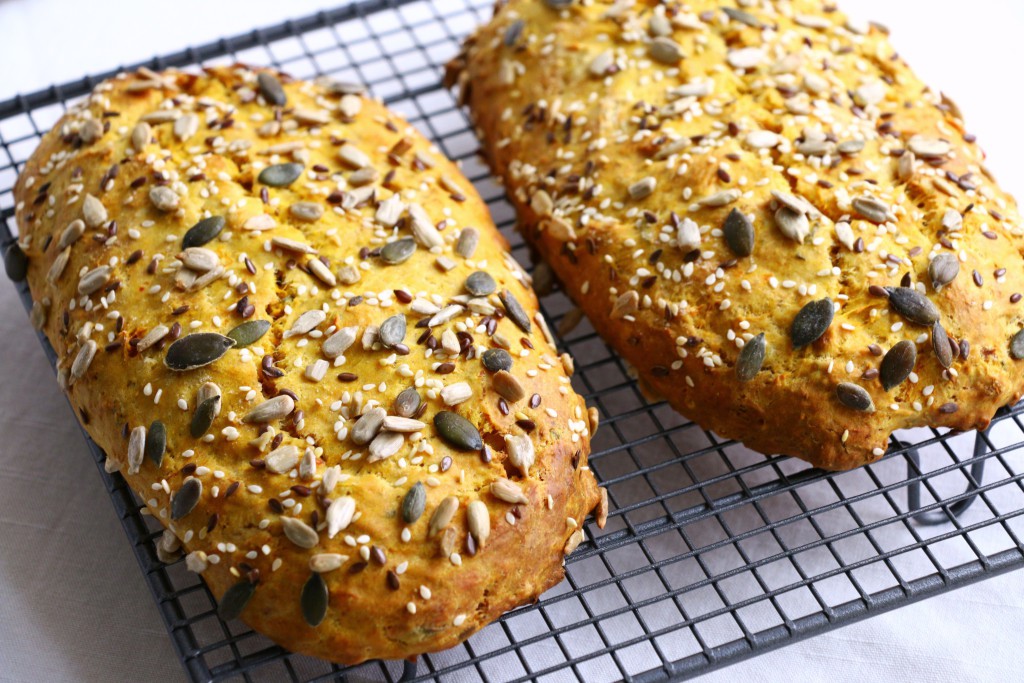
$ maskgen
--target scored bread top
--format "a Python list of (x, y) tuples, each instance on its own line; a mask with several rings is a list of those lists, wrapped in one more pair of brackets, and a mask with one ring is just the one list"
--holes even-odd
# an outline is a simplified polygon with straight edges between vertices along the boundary
[(599, 503), (598, 489), (586, 461), (595, 420), (571, 386), (572, 363), (555, 352), (525, 273), (515, 264), (478, 194), (458, 169), (406, 122), (351, 84), (295, 82), (282, 75), (235, 66), (199, 74), (140, 72), (106, 81), (47, 133), (16, 183), (17, 218), (35, 306), (31, 316), (58, 353), (57, 375), (83, 425), (167, 532), (160, 543), (162, 557), (183, 550), (189, 568), (202, 574), (227, 618), (237, 616), (286, 647), (340, 662), (407, 657), (452, 646), (511, 607), (530, 601), (563, 577), (563, 557), (580, 543), (585, 515)]
[(762, 452), (795, 455), (827, 469), (848, 469), (882, 457), (892, 430), (927, 425), (966, 429), (986, 426), (997, 408), (1020, 399), (1024, 373), (1022, 230), (1016, 203), (995, 184), (954, 103), (927, 88), (892, 49), (884, 27), (850, 21), (829, 2), (590, 2), (513, 0), (498, 4), (494, 19), (469, 39), (448, 72), (470, 109), (489, 160), (518, 207), (522, 232), (535, 245), (601, 334), (632, 363), (648, 386), (701, 425)]

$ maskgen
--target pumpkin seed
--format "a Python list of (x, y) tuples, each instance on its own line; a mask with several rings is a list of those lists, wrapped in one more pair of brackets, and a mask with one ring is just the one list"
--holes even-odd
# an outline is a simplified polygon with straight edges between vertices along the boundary
[(390, 317), (381, 323), (378, 333), (378, 340), (385, 346), (390, 348), (402, 343), (404, 341), (407, 331), (407, 323), (404, 314), (401, 313)]
[(839, 384), (836, 388), (836, 394), (839, 401), (844, 405), (855, 410), (865, 412), (875, 412), (875, 407), (869, 393), (859, 385), (853, 383), (845, 382)]
[(649, 46), (649, 52), (652, 58), (657, 61), (665, 64), (672, 65), (678, 64), (684, 57), (683, 48), (678, 43), (671, 39), (663, 36), (653, 39)]
[(220, 396), (214, 396), (200, 403), (196, 409), (190, 424), (190, 435), (197, 439), (203, 436), (211, 427), (219, 406), (221, 398)]
[(145, 457), (151, 461), (158, 467), (160, 467), (166, 450), (166, 427), (160, 420), (154, 420), (150, 426), (146, 438), (144, 452)]
[(230, 621), (238, 618), (255, 592), (255, 585), (247, 580), (244, 580), (230, 587), (222, 596), (218, 606), (218, 616), (225, 621)]
[(202, 494), (202, 483), (199, 479), (193, 478), (189, 478), (183, 484), (171, 501), (171, 520), (175, 521), (181, 519), (189, 514), (196, 506)]
[(761, 25), (760, 21), (753, 15), (743, 10), (730, 7), (721, 7), (722, 10), (730, 19), (758, 29)]
[(356, 340), (358, 333), (358, 327), (353, 326), (340, 329), (323, 342), (321, 349), (324, 356), (329, 359), (333, 359), (342, 355)]
[(298, 518), (285, 516), (281, 517), (282, 529), (285, 536), (295, 545), (304, 549), (311, 549), (315, 547), (319, 544), (319, 535), (313, 528)]
[(279, 419), (291, 414), (295, 406), (294, 401), (290, 395), (282, 394), (273, 398), (267, 400), (257, 406), (242, 418), (242, 423), (266, 423), (276, 419)]
[(894, 345), (884, 356), (879, 369), (879, 377), (884, 389), (888, 391), (902, 383), (908, 377), (915, 367), (917, 356), (916, 346), (912, 341), (904, 340)]
[(484, 548), (490, 532), (490, 518), (489, 511), (485, 503), (479, 500), (473, 500), (467, 507), (467, 524), (469, 532), (473, 537), (478, 548)]
[(324, 206), (315, 202), (298, 202), (291, 205), (289, 209), (290, 214), (296, 219), (307, 222), (314, 222), (320, 219), (324, 213)]
[(480, 434), (476, 427), (461, 415), (448, 411), (440, 411), (433, 417), (433, 422), (439, 434), (450, 446), (462, 451), (480, 451), (483, 447), (483, 442)]
[(1021, 330), (1012, 337), (1010, 347), (1010, 356), (1016, 360), (1020, 360), (1024, 359), (1024, 330)]
[(957, 257), (951, 254), (944, 253), (936, 256), (929, 265), (929, 275), (934, 289), (938, 291), (942, 287), (952, 282), (958, 275), (960, 268), (959, 261)]
[(182, 240), (182, 248), (185, 249), (202, 246), (213, 240), (222, 232), (226, 222), (224, 216), (212, 216), (198, 222), (187, 231)]
[(426, 493), (425, 488), (422, 482), (416, 482), (409, 490), (403, 498), (401, 509), (403, 520), (408, 524), (413, 524), (421, 517), (425, 509), (426, 499)]
[(746, 382), (752, 380), (761, 369), (765, 358), (766, 348), (765, 335), (762, 333), (747, 341), (740, 353), (735, 367), (737, 378), (742, 382)]
[(190, 334), (175, 341), (169, 346), (164, 363), (170, 369), (176, 371), (187, 371), (208, 365), (219, 359), (231, 348), (236, 344), (235, 340), (216, 333), (208, 332)]
[(558, 10), (566, 8), (572, 5), (573, 0), (545, 0), (545, 4), (552, 9)]
[(411, 237), (406, 237), (391, 242), (385, 245), (381, 250), (380, 255), (382, 260), (386, 263), (392, 265), (396, 265), (407, 261), (413, 254), (416, 250), (416, 241)]
[(279, 80), (269, 73), (263, 72), (258, 74), (257, 78), (257, 82), (260, 93), (268, 104), (276, 106), (284, 106), (287, 101), (287, 97)]
[(497, 284), (491, 275), (483, 271), (475, 271), (468, 276), (464, 284), (466, 290), (475, 297), (487, 296), (495, 292), (497, 288)]
[(319, 573), (313, 572), (303, 587), (300, 601), (303, 616), (307, 624), (315, 628), (323, 621), (327, 611), (329, 595), (326, 583)]
[(382, 428), (384, 418), (386, 417), (386, 411), (380, 407), (374, 407), (367, 411), (356, 421), (351, 430), (350, 435), (353, 442), (358, 445), (364, 445), (371, 442)]
[(521, 36), (526, 23), (521, 19), (517, 19), (506, 28), (503, 39), (503, 42), (506, 47), (510, 47), (514, 46)]
[(938, 321), (932, 327), (931, 337), (933, 349), (940, 363), (943, 367), (948, 369), (952, 365), (953, 359), (953, 355), (949, 339), (946, 332)]
[(913, 288), (909, 287), (887, 287), (886, 290), (889, 294), (889, 300), (891, 308), (907, 320), (913, 323), (921, 325), (931, 325), (940, 319), (940, 313), (935, 305), (926, 297)]
[(453, 517), (459, 506), (459, 500), (454, 496), (448, 496), (438, 505), (431, 517), (428, 527), (428, 538), (434, 537), (442, 530), (449, 525)]
[(481, 359), (484, 366), (489, 372), (507, 371), (511, 370), (513, 364), (513, 360), (510, 354), (504, 349), (488, 349), (482, 354)]
[(468, 227), (461, 230), (456, 246), (456, 252), (464, 258), (468, 259), (473, 257), (479, 242), (479, 232), (474, 228)]
[(271, 323), (267, 320), (257, 319), (244, 322), (235, 327), (227, 333), (227, 337), (235, 342), (237, 348), (244, 348), (254, 343), (263, 337), (271, 329)]
[(408, 418), (412, 417), (417, 411), (421, 402), (420, 396), (415, 387), (409, 387), (401, 392), (396, 398), (394, 404), (394, 409), (396, 414), (401, 417)]
[(262, 170), (258, 176), (258, 180), (261, 184), (273, 187), (285, 187), (290, 185), (301, 176), (304, 169), (303, 164), (292, 162), (270, 165)]
[(23, 281), (27, 277), (28, 263), (28, 259), (24, 252), (15, 241), (4, 253), (4, 265), (8, 278), (15, 282)]
[(736, 256), (741, 257), (749, 256), (753, 250), (755, 238), (755, 231), (752, 223), (746, 215), (734, 208), (727, 217), (723, 226), (723, 234), (729, 247)]
[(794, 211), (787, 206), (780, 206), (774, 214), (775, 221), (781, 232), (787, 237), (801, 244), (810, 233), (810, 222), (805, 214)]
[(834, 317), (834, 305), (830, 298), (826, 298), (809, 303), (802, 308), (795, 317), (791, 326), (790, 333), (794, 348), (799, 349), (809, 345), (818, 339), (827, 331)]
[(356, 505), (355, 500), (348, 496), (342, 496), (331, 503), (326, 512), (327, 529), (329, 538), (333, 539), (337, 533), (346, 529), (350, 524), (355, 513)]
[(499, 298), (503, 305), (510, 320), (526, 333), (530, 333), (532, 329), (532, 325), (525, 311), (519, 302), (509, 290), (505, 289), (499, 294)]

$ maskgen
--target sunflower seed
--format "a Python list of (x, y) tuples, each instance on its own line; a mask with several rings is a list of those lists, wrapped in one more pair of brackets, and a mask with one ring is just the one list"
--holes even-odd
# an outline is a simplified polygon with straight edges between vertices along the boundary
[(779, 135), (771, 131), (763, 130), (756, 130), (748, 133), (745, 138), (745, 144), (755, 150), (774, 148), (780, 144), (782, 139)]
[(362, 100), (359, 95), (352, 93), (342, 95), (339, 101), (338, 109), (344, 119), (348, 120), (353, 119), (358, 115), (362, 108)]
[(44, 299), (34, 301), (32, 307), (30, 314), (30, 320), (34, 329), (41, 331), (45, 325), (49, 311), (50, 305), (49, 297)]
[(571, 6), (574, 0), (545, 0), (545, 4), (551, 9), (560, 10)]
[(905, 183), (911, 180), (916, 171), (916, 158), (914, 154), (908, 150), (900, 157), (897, 166), (897, 175), (900, 181)]
[(170, 329), (165, 325), (160, 324), (155, 327), (139, 340), (136, 346), (136, 350), (141, 353), (154, 345), (169, 334)]
[(93, 339), (88, 339), (79, 350), (71, 366), (70, 373), (70, 378), (72, 382), (83, 377), (91, 364), (95, 355), (97, 348), (97, 344)]
[(432, 538), (450, 524), (459, 506), (459, 500), (454, 496), (447, 496), (435, 509), (428, 524), (428, 538)]
[(301, 594), (300, 603), (303, 617), (308, 625), (315, 628), (322, 622), (326, 615), (329, 598), (328, 588), (320, 573), (313, 572), (304, 585)]
[(858, 411), (865, 412), (875, 412), (875, 407), (869, 393), (859, 385), (853, 383), (845, 382), (839, 384), (836, 388), (836, 394), (839, 401), (845, 406)]
[(222, 596), (218, 606), (218, 616), (225, 621), (230, 621), (238, 618), (255, 592), (255, 585), (247, 580), (243, 580), (227, 589)]
[(294, 401), (290, 395), (282, 394), (265, 401), (257, 406), (242, 418), (242, 423), (265, 423), (282, 418), (292, 413), (295, 407)]
[(479, 549), (483, 549), (490, 534), (490, 519), (489, 510), (484, 502), (477, 500), (473, 500), (467, 507), (467, 525), (469, 532), (473, 537)]
[(567, 540), (563, 548), (563, 554), (568, 555), (575, 551), (584, 539), (584, 534), (582, 529), (576, 529)]
[(500, 370), (492, 376), (492, 387), (497, 393), (511, 403), (516, 403), (526, 397), (526, 392), (519, 381), (511, 374), (504, 370)]
[(387, 244), (381, 249), (380, 256), (385, 263), (392, 265), (396, 265), (407, 261), (413, 254), (416, 250), (416, 242), (412, 237), (397, 239)]
[(765, 54), (764, 50), (754, 47), (748, 47), (728, 51), (727, 56), (727, 60), (730, 65), (737, 69), (748, 69), (756, 67), (763, 62), (765, 58)]
[(766, 345), (764, 333), (761, 333), (748, 341), (740, 352), (736, 364), (735, 369), (737, 377), (741, 382), (746, 382), (752, 380), (761, 369), (763, 364), (766, 352)]
[(1024, 359), (1024, 330), (1021, 330), (1012, 337), (1010, 345), (1010, 354), (1013, 359), (1018, 360)]
[(146, 444), (146, 428), (143, 426), (137, 426), (130, 432), (127, 454), (128, 474), (137, 474), (143, 461)]
[(275, 164), (267, 167), (262, 170), (258, 177), (258, 182), (264, 185), (275, 187), (286, 187), (290, 185), (302, 175), (304, 168), (303, 164), (292, 162)]
[(725, 206), (737, 201), (742, 195), (741, 191), (736, 189), (727, 189), (703, 198), (696, 202), (698, 206), (714, 208)]
[(182, 248), (187, 249), (204, 245), (211, 241), (219, 235), (225, 226), (225, 220), (223, 216), (212, 216), (198, 222), (187, 231), (182, 240)]
[(723, 235), (729, 247), (736, 256), (741, 257), (749, 256), (753, 250), (755, 239), (754, 227), (748, 217), (734, 207), (727, 217), (723, 225)]
[(289, 212), (291, 216), (301, 221), (308, 222), (314, 222), (320, 219), (324, 213), (324, 208), (321, 204), (314, 202), (299, 202), (292, 204), (289, 208)]
[(943, 253), (936, 256), (929, 265), (929, 275), (934, 289), (938, 291), (941, 287), (950, 283), (957, 277), (960, 267), (958, 258), (951, 254)]
[(208, 365), (219, 359), (231, 348), (237, 344), (234, 340), (219, 334), (206, 332), (190, 334), (175, 341), (169, 346), (165, 359), (165, 364), (170, 370), (181, 371), (190, 370)]
[(408, 524), (413, 524), (421, 517), (425, 509), (426, 499), (426, 491), (422, 482), (416, 482), (409, 490), (402, 499), (401, 511), (403, 520)]
[(476, 252), (476, 248), (480, 241), (480, 234), (476, 228), (463, 228), (459, 235), (459, 240), (455, 244), (455, 251), (463, 258), (472, 258)]
[(612, 64), (614, 60), (614, 54), (612, 50), (608, 49), (601, 52), (591, 61), (588, 67), (589, 73), (596, 77), (602, 77), (607, 73), (608, 69)]
[(284, 338), (306, 334), (316, 328), (326, 320), (326, 313), (321, 309), (312, 309), (301, 314), (294, 322), (289, 330), (284, 333)]
[(431, 249), (435, 247), (440, 247), (444, 245), (444, 240), (441, 234), (434, 225), (426, 211), (421, 205), (414, 203), (410, 203), (407, 208), (411, 220), (410, 228), (415, 240), (426, 249)]
[(847, 156), (855, 155), (864, 149), (866, 143), (862, 140), (853, 139), (851, 140), (844, 141), (838, 144), (836, 149), (841, 154)]
[(58, 241), (57, 249), (62, 250), (78, 241), (85, 231), (86, 226), (83, 220), (79, 219), (75, 219), (68, 225), (62, 233)]
[(529, 502), (528, 498), (524, 495), (523, 491), (519, 485), (506, 478), (500, 478), (491, 483), (489, 490), (498, 499), (511, 504), (525, 504)]
[(196, 506), (202, 494), (202, 483), (199, 479), (193, 478), (188, 478), (174, 496), (171, 502), (171, 520), (176, 521), (188, 515)]
[(180, 198), (178, 194), (168, 186), (153, 186), (149, 192), (149, 198), (154, 207), (160, 211), (165, 212), (173, 211), (177, 209), (180, 202)]
[(951, 150), (951, 145), (947, 141), (937, 138), (920, 135), (915, 135), (908, 141), (907, 146), (911, 152), (919, 158), (928, 159), (933, 159), (947, 156)]
[(368, 450), (369, 456), (366, 461), (371, 464), (388, 458), (397, 453), (404, 443), (405, 437), (403, 433), (391, 431), (380, 431), (369, 445)]
[(497, 288), (497, 284), (491, 275), (483, 271), (475, 271), (468, 276), (464, 284), (465, 288), (471, 295), (479, 297), (487, 296), (495, 292)]
[(348, 166), (356, 170), (371, 166), (373, 161), (361, 150), (351, 143), (345, 143), (339, 149), (338, 156), (341, 161)]
[(312, 274), (322, 282), (330, 287), (336, 286), (337, 280), (334, 274), (317, 258), (312, 258), (307, 261), (307, 266)]
[(166, 450), (166, 427), (161, 421), (156, 420), (151, 423), (146, 437), (144, 453), (145, 457), (151, 461), (159, 468), (161, 464)]
[(173, 125), (173, 135), (180, 141), (185, 141), (194, 136), (198, 131), (200, 123), (199, 117), (194, 114), (186, 114), (176, 119)]
[(358, 445), (364, 445), (371, 442), (381, 429), (387, 412), (381, 407), (374, 407), (365, 412), (354, 424), (351, 430), (350, 436), (353, 442)]
[(335, 553), (319, 553), (310, 557), (309, 563), (309, 567), (311, 571), (319, 573), (327, 573), (338, 569), (348, 560), (347, 556)]
[(242, 229), (258, 232), (269, 230), (274, 228), (277, 224), (275, 219), (270, 214), (255, 214), (244, 221), (242, 225)]
[(654, 192), (657, 182), (654, 177), (648, 176), (628, 186), (628, 192), (632, 200), (640, 200), (646, 198)]
[(903, 340), (894, 345), (884, 356), (879, 369), (879, 377), (884, 389), (888, 391), (902, 383), (914, 369), (917, 357), (916, 345), (910, 340)]
[(810, 222), (805, 214), (796, 212), (786, 206), (781, 206), (774, 214), (775, 221), (781, 232), (787, 237), (801, 244), (810, 233)]
[(48, 271), (47, 276), (47, 281), (52, 284), (55, 284), (66, 268), (70, 258), (71, 249), (69, 247), (61, 251), (55, 259)]
[(407, 417), (395, 416), (386, 416), (382, 426), (384, 430), (403, 433), (412, 433), (423, 430), (427, 425), (419, 420)]
[(855, 212), (862, 217), (874, 223), (879, 224), (889, 221), (895, 221), (895, 217), (890, 212), (887, 204), (871, 196), (864, 196), (853, 199), (852, 206)]
[(489, 372), (507, 371), (511, 370), (513, 364), (513, 360), (510, 354), (503, 349), (488, 349), (482, 353), (481, 359), (484, 366)]
[(499, 298), (505, 309), (508, 317), (521, 329), (526, 333), (530, 333), (532, 329), (531, 323), (525, 311), (519, 302), (509, 290), (505, 289), (499, 294)]
[(317, 250), (309, 244), (288, 238), (277, 236), (271, 237), (271, 246), (287, 251), (299, 254), (315, 254)]
[(480, 451), (483, 447), (483, 442), (479, 432), (473, 424), (460, 415), (449, 411), (439, 411), (433, 418), (434, 425), (438, 433), (450, 446), (462, 451)]
[(131, 135), (131, 140), (132, 148), (137, 152), (141, 152), (148, 143), (151, 137), (151, 128), (147, 122), (139, 122), (133, 129)]
[(203, 247), (189, 247), (180, 252), (177, 257), (182, 263), (187, 268), (198, 273), (205, 273), (216, 268), (219, 264), (219, 258), (216, 253)]
[(91, 194), (86, 194), (82, 207), (82, 216), (87, 226), (91, 228), (97, 228), (104, 224), (108, 219), (108, 214), (106, 208), (100, 200)]
[(939, 320), (941, 316), (936, 306), (926, 297), (911, 287), (887, 287), (886, 290), (889, 294), (889, 301), (891, 308), (908, 321), (920, 325), (931, 325)]
[(472, 397), (473, 393), (472, 389), (467, 382), (459, 382), (448, 385), (441, 389), (440, 394), (442, 399), (446, 405), (453, 406), (464, 402)]
[(323, 342), (321, 349), (322, 354), (327, 358), (332, 360), (342, 355), (356, 340), (358, 333), (358, 327), (353, 326), (340, 329)]
[(795, 317), (790, 328), (790, 334), (794, 348), (798, 349), (808, 346), (825, 334), (832, 322), (834, 315), (834, 304), (828, 297), (806, 304)]
[(375, 220), (381, 225), (386, 228), (393, 228), (399, 221), (405, 209), (405, 204), (401, 199), (400, 195), (396, 193), (386, 199), (380, 202), (375, 213)]
[(851, 226), (847, 221), (839, 221), (834, 224), (834, 229), (838, 240), (845, 246), (852, 251), (855, 249), (856, 239)]
[(415, 387), (410, 387), (400, 392), (396, 398), (394, 404), (395, 413), (400, 417), (409, 418), (415, 414), (420, 405), (421, 401), (419, 394)]
[(282, 474), (288, 474), (299, 463), (299, 451), (297, 447), (293, 445), (282, 445), (269, 453), (265, 458), (266, 469), (273, 473)]
[(77, 289), (78, 293), (82, 295), (91, 295), (106, 285), (110, 278), (112, 271), (110, 267), (104, 265), (93, 269), (84, 274), (79, 281)]
[(218, 394), (199, 403), (195, 411), (190, 424), (190, 433), (192, 437), (197, 439), (202, 437), (210, 428), (219, 409), (221, 398)]
[(341, 531), (345, 530), (351, 522), (355, 513), (356, 507), (356, 503), (354, 499), (348, 496), (343, 496), (331, 502), (326, 512), (326, 517), (328, 536), (331, 540)]
[(325, 359), (318, 359), (306, 366), (304, 373), (305, 378), (315, 382), (319, 382), (325, 377), (330, 365)]
[(528, 477), (530, 467), (535, 463), (535, 450), (534, 445), (529, 436), (523, 435), (505, 435), (505, 440), (508, 453), (509, 462), (519, 470), (524, 477)]
[(226, 336), (234, 341), (237, 348), (244, 348), (258, 341), (271, 329), (271, 321), (260, 319), (243, 322), (228, 332)]
[(301, 548), (308, 549), (315, 547), (319, 544), (319, 535), (314, 529), (304, 522), (297, 518), (284, 516), (286, 517), (281, 517), (281, 521), (284, 534), (293, 544)]
[(758, 29), (761, 25), (760, 21), (753, 15), (743, 10), (730, 7), (721, 7), (722, 10), (730, 19)]
[(953, 355), (948, 335), (940, 323), (936, 322), (932, 327), (931, 339), (934, 352), (941, 365), (945, 368), (951, 367), (953, 360)]

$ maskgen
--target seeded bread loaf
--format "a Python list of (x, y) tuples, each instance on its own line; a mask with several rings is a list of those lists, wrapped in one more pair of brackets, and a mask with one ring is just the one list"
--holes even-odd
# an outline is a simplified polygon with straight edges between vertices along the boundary
[(533, 600), (563, 577), (563, 557), (580, 543), (585, 515), (599, 504), (598, 488), (587, 464), (592, 417), (570, 384), (571, 362), (555, 352), (525, 273), (512, 260), (481, 199), (460, 172), (407, 123), (353, 86), (292, 81), (274, 73), (233, 66), (199, 74), (141, 72), (105, 82), (46, 135), (16, 183), (17, 218), (34, 306), (31, 318), (57, 349), (59, 379), (86, 429), (166, 531), (159, 547), (165, 557), (181, 551), (218, 598), (221, 616), (241, 619), (287, 648), (340, 662), (409, 657), (455, 645), (508, 609)]
[(848, 469), (881, 458), (893, 430), (927, 425), (965, 430), (986, 427), (997, 408), (1020, 399), (1024, 375), (1022, 228), (1015, 201), (995, 185), (954, 104), (926, 87), (892, 49), (884, 27), (851, 22), (829, 2), (632, 2), (511, 0), (497, 3), (494, 19), (468, 40), (447, 74), (470, 109), (488, 159), (518, 209), (521, 229), (605, 339), (635, 366), (642, 380), (700, 425), (762, 452), (794, 455), (827, 469)]

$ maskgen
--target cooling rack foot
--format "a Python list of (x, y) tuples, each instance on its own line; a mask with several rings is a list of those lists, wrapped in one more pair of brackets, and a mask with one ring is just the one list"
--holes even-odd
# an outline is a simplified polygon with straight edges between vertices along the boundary
[[(941, 509), (922, 512), (912, 515), (912, 519), (919, 525), (929, 526), (951, 522), (969, 508), (978, 497), (976, 493), (959, 500)], [(970, 472), (971, 478), (964, 493), (976, 490), (980, 484), (984, 473), (985, 459), (980, 458), (987, 452), (986, 438), (990, 430), (976, 432)], [(921, 480), (914, 480), (908, 486), (908, 506), (911, 511), (918, 510), (922, 507), (921, 500)], [(920, 456), (917, 449), (909, 449), (907, 453), (909, 460), (907, 464), (908, 479), (915, 477), (920, 470)]]

